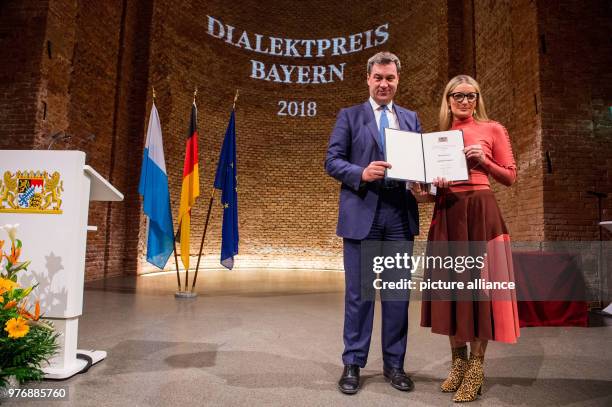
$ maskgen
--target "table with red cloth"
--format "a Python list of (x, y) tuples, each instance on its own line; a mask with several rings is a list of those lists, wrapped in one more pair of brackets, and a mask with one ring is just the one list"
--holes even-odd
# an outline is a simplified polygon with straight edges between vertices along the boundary
[[(569, 253), (554, 253), (535, 251), (531, 252), (515, 251), (512, 256), (518, 296), (518, 308), (520, 327), (539, 326), (577, 326), (586, 327), (588, 323), (588, 306), (586, 301), (580, 301), (580, 293), (586, 291), (584, 279), (580, 269), (579, 255)], [(554, 294), (547, 295), (547, 291), (554, 290)], [(531, 298), (535, 300), (521, 301), (526, 298)], [(556, 300), (566, 298), (572, 300)], [(546, 298), (555, 298), (550, 301)]]

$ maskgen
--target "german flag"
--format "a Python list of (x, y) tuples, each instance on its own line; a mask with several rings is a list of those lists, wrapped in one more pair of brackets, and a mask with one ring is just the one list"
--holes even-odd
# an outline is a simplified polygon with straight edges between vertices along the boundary
[(194, 100), (191, 112), (190, 126), (186, 141), (186, 146), (180, 204), (178, 219), (180, 231), (180, 237), (181, 259), (185, 269), (189, 269), (190, 227), (191, 209), (195, 202), (196, 198), (200, 195), (199, 186), (198, 153), (197, 111), (196, 105)]

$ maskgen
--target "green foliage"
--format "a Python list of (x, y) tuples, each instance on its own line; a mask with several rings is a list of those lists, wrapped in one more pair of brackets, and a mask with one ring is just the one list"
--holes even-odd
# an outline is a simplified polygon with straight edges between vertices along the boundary
[[(57, 341), (59, 334), (55, 333), (51, 323), (39, 319), (39, 306), (37, 301), (34, 311), (28, 311), (27, 306), (30, 301), (28, 297), (36, 286), (24, 288), (17, 286), (18, 272), (27, 272), (30, 261), (18, 262), (22, 241), (15, 238), (15, 232), (17, 225), (5, 225), (0, 228), (8, 232), (11, 242), (11, 255), (0, 252), (0, 269), (0, 389), (8, 386), (8, 377), (13, 376), (20, 382), (35, 380), (40, 380), (44, 377), (40, 366), (55, 354), (58, 348)], [(13, 337), (9, 337), (8, 329), (12, 332)]]
[(8, 376), (15, 376), (18, 381), (22, 382), (34, 380), (41, 380), (43, 377), (43, 373), (40, 367), (42, 363), (46, 361), (54, 355), (58, 348), (56, 341), (58, 335), (52, 330), (44, 327), (32, 326), (28, 334), (21, 338), (15, 339), (9, 338), (5, 331), (0, 337), (0, 388), (6, 387)]

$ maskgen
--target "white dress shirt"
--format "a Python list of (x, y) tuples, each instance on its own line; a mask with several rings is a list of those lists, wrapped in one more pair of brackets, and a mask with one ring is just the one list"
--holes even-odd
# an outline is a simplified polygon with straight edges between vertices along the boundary
[[(399, 129), (397, 117), (393, 109), (393, 102), (391, 101), (387, 106), (386, 114), (388, 119), (389, 124), (389, 128), (395, 129)], [(382, 112), (381, 105), (377, 104), (371, 96), (369, 101), (373, 109), (376, 121), (377, 129), (380, 129), (380, 120)]]

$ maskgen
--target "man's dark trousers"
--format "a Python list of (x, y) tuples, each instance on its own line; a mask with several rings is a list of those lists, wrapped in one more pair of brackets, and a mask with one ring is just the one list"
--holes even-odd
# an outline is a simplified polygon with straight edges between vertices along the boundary
[[(363, 368), (366, 364), (371, 340), (375, 300), (362, 299), (361, 290), (361, 240), (344, 238), (345, 298), (345, 317), (343, 338), (345, 347), (342, 358), (345, 365), (352, 364), (357, 365)], [(369, 233), (364, 240), (385, 241), (413, 241), (413, 236), (410, 231), (404, 182), (395, 188), (385, 189), (380, 180), (379, 199), (373, 223)], [(393, 368), (403, 368), (404, 358), (406, 350), (408, 323), (408, 301), (395, 299), (382, 301), (382, 341), (383, 359), (385, 366)], [(370, 266), (365, 274), (369, 285), (373, 279), (373, 273)]]

